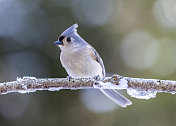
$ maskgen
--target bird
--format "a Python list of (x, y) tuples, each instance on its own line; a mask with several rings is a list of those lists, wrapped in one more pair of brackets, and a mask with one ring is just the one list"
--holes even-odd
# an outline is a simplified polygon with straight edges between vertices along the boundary
[[(77, 32), (78, 24), (76, 24), (78, 23), (74, 24), (68, 28), (59, 36), (57, 41), (54, 42), (55, 45), (59, 46), (59, 47), (61, 51), (60, 56), (60, 60), (62, 65), (65, 69), (69, 76), (69, 77), (74, 78), (88, 78), (101, 77), (105, 77), (106, 75), (104, 64), (102, 59), (96, 50), (81, 37)], [(120, 94), (117, 90), (111, 89), (100, 89), (103, 94), (104, 94), (110, 99), (114, 102), (122, 107), (127, 107), (127, 106), (132, 104), (132, 102), (124, 96)]]

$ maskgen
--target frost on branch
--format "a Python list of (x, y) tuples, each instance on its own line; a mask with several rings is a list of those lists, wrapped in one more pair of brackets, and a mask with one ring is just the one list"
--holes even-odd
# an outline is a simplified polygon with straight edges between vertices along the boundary
[(148, 99), (156, 97), (156, 95), (158, 92), (162, 92), (175, 94), (176, 90), (176, 81), (165, 80), (153, 79), (148, 79), (136, 78), (132, 78), (126, 77), (126, 78), (128, 81), (128, 85), (129, 87), (127, 89), (127, 93), (132, 97), (134, 97), (140, 99)]
[(157, 93), (158, 92), (153, 90), (149, 90), (145, 91), (147, 90), (135, 89), (129, 88), (128, 90), (127, 88), (127, 93), (132, 97), (134, 97), (138, 99), (146, 99), (155, 98)]
[(17, 78), (17, 80), (16, 81), (0, 83), (0, 94), (5, 94), (13, 92), (25, 93), (34, 92), (38, 90), (42, 90), (57, 91), (61, 89), (111, 89), (115, 89), (119, 90), (123, 89), (127, 89), (127, 93), (132, 97), (134, 97), (140, 99), (146, 99), (153, 98), (155, 97), (157, 92), (162, 92), (175, 94), (176, 90), (176, 81), (163, 80), (153, 79), (132, 78), (128, 77), (124, 77), (117, 75), (113, 75), (112, 77), (96, 78), (81, 78), (77, 79), (73, 78), (69, 79), (70, 78), (41, 78), (29, 77)]

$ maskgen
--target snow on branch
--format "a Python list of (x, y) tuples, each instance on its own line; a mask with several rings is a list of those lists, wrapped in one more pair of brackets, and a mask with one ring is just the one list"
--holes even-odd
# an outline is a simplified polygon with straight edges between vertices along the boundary
[(37, 90), (42, 90), (57, 91), (61, 89), (111, 89), (116, 89), (118, 90), (123, 89), (127, 89), (127, 92), (130, 96), (141, 99), (146, 99), (153, 98), (155, 97), (157, 92), (162, 92), (175, 94), (176, 92), (176, 81), (165, 80), (153, 79), (149, 79), (135, 78), (125, 77), (117, 75), (113, 75), (112, 77), (96, 78), (81, 78), (77, 79), (73, 78), (41, 78), (29, 77), (17, 78), (17, 80), (16, 81), (0, 83), (0, 94), (5, 94), (13, 92), (25, 93), (34, 92)]

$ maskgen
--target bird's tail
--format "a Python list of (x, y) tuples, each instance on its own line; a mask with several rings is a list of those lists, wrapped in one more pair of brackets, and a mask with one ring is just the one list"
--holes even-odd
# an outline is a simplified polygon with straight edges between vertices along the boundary
[(127, 105), (131, 105), (133, 103), (131, 101), (122, 95), (116, 90), (112, 89), (100, 89), (103, 93), (104, 94), (113, 101), (122, 107), (127, 107)]

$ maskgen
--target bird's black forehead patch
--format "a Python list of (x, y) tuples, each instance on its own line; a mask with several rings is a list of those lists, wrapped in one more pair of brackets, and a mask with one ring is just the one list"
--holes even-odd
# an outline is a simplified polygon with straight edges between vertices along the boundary
[(60, 36), (59, 39), (59, 41), (61, 41), (66, 37), (64, 36)]

